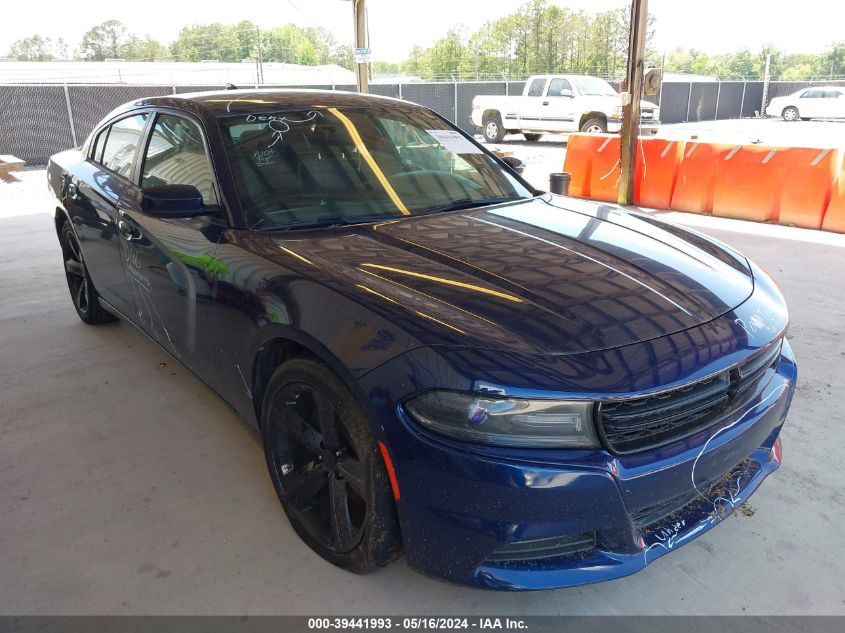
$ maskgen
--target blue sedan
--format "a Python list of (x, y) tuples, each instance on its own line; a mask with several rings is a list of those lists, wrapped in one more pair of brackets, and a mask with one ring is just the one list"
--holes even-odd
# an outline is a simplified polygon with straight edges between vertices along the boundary
[(125, 319), (176, 358), (231, 406), (261, 437), (272, 482), (291, 524), (307, 545), (328, 561), (356, 573), (368, 573), (405, 555), (412, 568), (441, 579), (495, 589), (542, 589), (600, 581), (630, 574), (715, 526), (740, 506), (781, 462), (779, 434), (795, 389), (796, 364), (785, 336), (789, 316), (781, 293), (767, 274), (735, 250), (702, 235), (632, 211), (538, 192), (520, 177), (518, 160), (500, 160), (436, 113), (405, 101), (342, 92), (233, 90), (142, 99), (119, 107), (96, 126), (81, 148), (53, 155), (48, 170), (62, 260), (74, 309), (86, 324)]

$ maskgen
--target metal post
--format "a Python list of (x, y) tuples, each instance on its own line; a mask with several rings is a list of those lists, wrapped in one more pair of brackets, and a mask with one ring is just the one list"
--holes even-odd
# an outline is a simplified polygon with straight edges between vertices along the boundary
[(398, 91), (400, 101), (402, 99), (403, 99), (402, 89), (402, 85), (400, 80), (398, 83)]
[[(352, 0), (355, 29), (355, 48), (367, 48), (366, 12), (366, 0)], [(356, 59), (356, 75), (357, 91), (363, 93), (369, 93), (368, 68), (368, 63), (364, 62), (358, 62)]]
[(689, 82), (688, 102), (686, 114), (685, 118), (685, 122), (688, 122), (690, 113), (691, 101), (692, 81)]
[(763, 90), (761, 108), (760, 110), (761, 116), (765, 113), (767, 99), (768, 95), (770, 78), (770, 65), (771, 55), (767, 53), (765, 65)]
[(260, 29), (256, 24), (256, 34), (257, 56), (257, 61), (258, 75), (259, 83), (264, 84), (263, 69), (263, 62), (262, 55), (261, 42)]
[(69, 97), (69, 92), (68, 87), (66, 83), (64, 83), (64, 93), (69, 124), (71, 134), (74, 147), (78, 146), (78, 143), (74, 123), (72, 110), (71, 103)]
[(721, 85), (721, 81), (722, 80), (718, 79), (717, 90), (717, 94), (716, 105), (714, 113), (714, 121), (719, 119), (718, 118), (718, 110), (720, 98)]
[(457, 98), (457, 81), (455, 75), (451, 73), (451, 77), (453, 82), (453, 106), (454, 118), (453, 123), (457, 124), (458, 115)]
[(621, 144), (621, 178), (617, 199), (619, 204), (628, 205), (633, 203), (638, 135), (641, 113), (641, 97), (643, 85), (644, 59), (648, 0), (633, 0), (631, 8), (631, 24), (627, 70), (627, 90), (630, 96), (629, 102), (623, 106), (623, 114)]
[(740, 107), (739, 118), (741, 119), (743, 115), (745, 97), (747, 84), (747, 80), (743, 79), (743, 88)]

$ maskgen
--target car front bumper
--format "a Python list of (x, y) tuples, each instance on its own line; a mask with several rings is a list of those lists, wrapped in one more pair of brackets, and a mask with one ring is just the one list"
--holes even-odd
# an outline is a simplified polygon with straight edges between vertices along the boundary
[[(660, 124), (660, 120), (642, 120), (638, 130), (641, 135), (655, 135), (659, 130)], [(617, 133), (621, 132), (622, 123), (621, 120), (615, 119), (609, 119), (607, 125), (609, 133)]]
[[(419, 364), (411, 358), (389, 363), (366, 378), (373, 403), (381, 411), (383, 436), (392, 455), (401, 492), (398, 505), (407, 562), (415, 570), (444, 580), (494, 589), (529, 590), (556, 588), (608, 580), (631, 574), (714, 527), (735, 511), (779, 465), (779, 434), (794, 391), (797, 371), (790, 347), (785, 341), (781, 355), (756, 395), (705, 430), (668, 445), (627, 455), (615, 455), (603, 450), (516, 451), (464, 445), (428, 433), (408, 418), (401, 407), (389, 406), (386, 392), (378, 386), (415, 372)], [(503, 562), (496, 553), (518, 542), (593, 534), (595, 546), (571, 555)]]

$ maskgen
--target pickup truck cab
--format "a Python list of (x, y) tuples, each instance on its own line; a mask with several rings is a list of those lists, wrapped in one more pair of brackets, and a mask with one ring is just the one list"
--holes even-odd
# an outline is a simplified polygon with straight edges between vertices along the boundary
[[(528, 141), (536, 141), (545, 133), (576, 132), (596, 133), (619, 132), (621, 128), (622, 114), (622, 96), (606, 81), (596, 77), (577, 75), (536, 75), (528, 78), (522, 96), (476, 96), (473, 100), (470, 118), (475, 126), (480, 128), (485, 140), (489, 142), (500, 142), (506, 133), (522, 133)], [(641, 133), (656, 134), (659, 123), (659, 108), (650, 102), (641, 101)]]

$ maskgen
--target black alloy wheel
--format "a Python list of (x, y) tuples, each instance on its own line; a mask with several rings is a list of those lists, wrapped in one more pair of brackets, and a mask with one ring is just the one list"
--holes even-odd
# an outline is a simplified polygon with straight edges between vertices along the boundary
[(60, 238), (66, 279), (73, 304), (81, 320), (87, 324), (94, 325), (115, 320), (114, 316), (101, 307), (99, 300), (99, 295), (94, 287), (87, 270), (78, 240), (70, 224), (66, 222), (62, 227)]
[(362, 414), (345, 387), (329, 369), (318, 362), (306, 359), (296, 359), (285, 364), (272, 376), (265, 399), (262, 426), (268, 468), (279, 498), (295, 530), (312, 549), (332, 563), (357, 573), (365, 573), (394, 560), (401, 551), (397, 520), (389, 481), (376, 443)]

